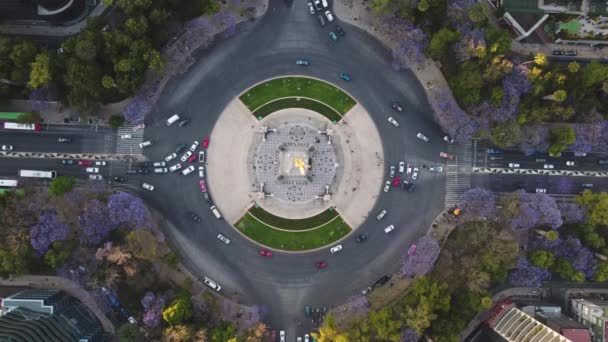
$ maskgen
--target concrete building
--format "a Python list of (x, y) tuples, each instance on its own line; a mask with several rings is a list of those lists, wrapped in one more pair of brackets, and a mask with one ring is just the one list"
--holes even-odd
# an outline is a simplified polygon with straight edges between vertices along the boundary
[(70, 341), (83, 342), (101, 342), (106, 340), (101, 325), (87, 307), (61, 290), (51, 289), (26, 289), (15, 292), (13, 288), (11, 291), (0, 291), (3, 295), (9, 295), (2, 298), (2, 304), (0, 308), (0, 341), (57, 342), (66, 342)]
[(608, 301), (592, 299), (574, 299), (576, 298), (570, 300), (571, 310), (577, 321), (588, 327), (591, 331), (592, 337), (592, 341), (597, 342), (602, 342), (607, 341), (608, 337), (608, 323), (607, 325), (608, 317)]

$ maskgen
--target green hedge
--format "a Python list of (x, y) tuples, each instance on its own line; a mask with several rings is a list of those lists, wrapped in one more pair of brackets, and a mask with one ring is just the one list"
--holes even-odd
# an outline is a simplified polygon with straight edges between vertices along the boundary
[(264, 117), (279, 110), (289, 108), (305, 108), (316, 112), (328, 118), (329, 120), (337, 122), (341, 119), (341, 115), (330, 107), (322, 103), (312, 100), (304, 98), (297, 98), (293, 97), (277, 100), (269, 103), (265, 105), (253, 112), (253, 115), (257, 117)]
[(303, 219), (289, 219), (276, 216), (259, 207), (254, 206), (248, 211), (257, 219), (271, 226), (283, 229), (296, 231), (299, 230), (304, 230), (320, 226), (328, 222), (338, 216), (337, 210), (329, 209), (315, 216)]

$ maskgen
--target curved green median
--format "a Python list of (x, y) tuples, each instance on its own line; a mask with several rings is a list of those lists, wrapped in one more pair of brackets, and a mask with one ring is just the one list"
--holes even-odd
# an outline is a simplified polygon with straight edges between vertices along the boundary
[(329, 245), (350, 233), (351, 229), (340, 217), (335, 218), (334, 220), (322, 226), (312, 230), (302, 231), (284, 231), (273, 228), (259, 221), (248, 213), (235, 224), (236, 228), (250, 238), (268, 247), (290, 251), (300, 251), (313, 249)]
[(334, 109), (342, 115), (349, 111), (357, 102), (342, 90), (328, 83), (314, 79), (302, 77), (285, 77), (271, 80), (261, 83), (253, 87), (240, 96), (239, 99), (253, 112), (260, 108), (264, 105), (274, 100), (289, 97), (307, 97), (321, 102)]
[(258, 118), (262, 118), (281, 109), (294, 108), (302, 108), (314, 111), (326, 117), (330, 120), (335, 122), (339, 121), (342, 117), (340, 114), (330, 107), (320, 102), (306, 98), (296, 97), (290, 97), (272, 101), (264, 105), (253, 112), (253, 115)]
[(336, 210), (331, 208), (317, 215), (308, 218), (300, 219), (289, 219), (277, 216), (270, 213), (258, 206), (253, 206), (248, 212), (260, 221), (270, 226), (282, 229), (296, 231), (301, 230), (305, 230), (321, 226), (327, 223), (339, 215)]

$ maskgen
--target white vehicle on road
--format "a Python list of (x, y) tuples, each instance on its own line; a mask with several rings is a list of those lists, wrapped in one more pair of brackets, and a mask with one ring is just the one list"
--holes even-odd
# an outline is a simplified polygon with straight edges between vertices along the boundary
[(95, 165), (98, 166), (106, 166), (107, 164), (107, 162), (105, 161), (95, 161)]
[(315, 12), (315, 10), (313, 4), (310, 2), (308, 2), (307, 7), (308, 5), (309, 12), (310, 14), (314, 14)]
[(198, 171), (199, 169), (199, 176), (200, 178), (204, 178), (204, 168), (203, 166), (199, 166)]
[(166, 160), (164, 161), (169, 162), (177, 157), (177, 154), (175, 153), (173, 153), (171, 154), (164, 159)]
[(412, 164), (409, 164), (408, 162), (406, 170), (406, 174), (409, 175), (412, 173), (413, 168)]
[(166, 166), (166, 163), (161, 161), (162, 162), (154, 162), (153, 165), (155, 167), (162, 167)]
[(191, 146), (190, 149), (190, 151), (194, 152), (198, 147), (199, 146), (199, 142), (195, 140)]
[(391, 179), (392, 178), (395, 176), (395, 167), (396, 166), (392, 165), (390, 167), (390, 171), (389, 175)]
[(544, 169), (554, 169), (554, 165), (550, 164), (544, 164)]
[(226, 244), (229, 244), (230, 242), (230, 240), (226, 237), (220, 233), (220, 234), (217, 235), (217, 238), (221, 241)]
[(207, 277), (204, 277), (203, 283), (205, 284), (214, 290), (218, 292), (221, 290), (221, 286), (219, 284)]
[(387, 233), (389, 233), (395, 229), (395, 226), (394, 225), (391, 225), (387, 226), (385, 229), (384, 227), (384, 232)]
[(342, 250), (343, 248), (344, 247), (340, 244), (341, 245), (337, 245), (331, 248), (330, 251), (332, 254), (335, 253), (336, 253)]
[(123, 134), (122, 136), (121, 134), (121, 139), (131, 139), (132, 137), (132, 135), (130, 134)]
[(179, 159), (183, 162), (186, 162), (191, 155), (192, 157), (193, 152), (192, 151), (188, 151)]
[(176, 171), (182, 168), (182, 165), (179, 163), (174, 165), (169, 168), (169, 171), (172, 172)]
[(431, 167), (428, 169), (432, 172), (443, 172), (443, 168), (442, 166), (438, 166), (436, 167)]
[(191, 173), (195, 170), (195, 167), (191, 165), (190, 166), (182, 171), (182, 174), (185, 176)]
[(147, 147), (152, 145), (152, 143), (149, 139), (148, 141), (145, 141), (139, 144), (140, 148), (142, 148)]
[(334, 20), (333, 16), (329, 10), (328, 9), (325, 13), (326, 16), (328, 20), (328, 22), (332, 22)]
[(402, 160), (399, 164), (399, 173), (403, 173), (405, 170), (405, 162), (403, 161)]
[(384, 209), (382, 210), (381, 210), (377, 216), (377, 219), (378, 221), (383, 219), (387, 213), (387, 211), (388, 210)]
[(385, 185), (383, 190), (386, 194), (390, 189), (391, 183), (391, 181), (387, 180), (385, 183)]
[(86, 168), (86, 172), (91, 173), (99, 173), (99, 168), (93, 167), (88, 167), (90, 168)]
[(566, 161), (566, 165), (569, 166), (577, 167), (578, 166), (578, 162), (574, 161)]
[(538, 188), (534, 191), (537, 193), (545, 193), (548, 191), (544, 188)]
[(412, 179), (415, 180), (417, 179), (419, 170), (418, 168), (414, 168), (413, 171), (412, 175)]
[(155, 168), (154, 171), (156, 173), (167, 173), (168, 171), (169, 170), (165, 167), (166, 168)]
[(89, 174), (89, 179), (94, 180), (101, 180), (103, 179), (102, 175), (96, 174), (91, 174), (90, 176)]
[(1, 149), (3, 150), (1, 151), (12, 151), (14, 149), (12, 145), (2, 145)]
[(511, 168), (519, 168), (520, 166), (520, 164), (518, 163), (510, 163), (507, 165)]
[(399, 123), (392, 117), (388, 117), (388, 122), (392, 124), (393, 126), (398, 127), (399, 125)]
[(429, 141), (428, 137), (427, 137), (423, 134), (419, 132), (419, 134), (418, 132), (416, 136), (419, 140), (420, 139), (424, 141), (427, 142)]
[(147, 190), (152, 191), (154, 190), (154, 186), (150, 184), (146, 183), (144, 183), (143, 182), (142, 187)]

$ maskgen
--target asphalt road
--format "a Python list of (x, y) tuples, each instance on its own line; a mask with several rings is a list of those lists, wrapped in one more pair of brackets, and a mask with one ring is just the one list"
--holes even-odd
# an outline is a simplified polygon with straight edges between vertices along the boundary
[[(0, 145), (12, 145), (14, 148), (14, 152), (47, 152), (70, 153), (114, 153), (116, 145), (116, 131), (108, 127), (99, 127), (88, 125), (43, 125), (43, 130), (38, 132), (28, 131), (0, 130)], [(67, 137), (72, 139), (72, 143), (59, 143), (57, 139), (61, 137)]]
[[(201, 53), (198, 63), (167, 86), (154, 112), (146, 118), (145, 140), (151, 139), (156, 143), (143, 152), (152, 161), (162, 160), (180, 143), (191, 144), (193, 140), (209, 135), (218, 116), (228, 102), (247, 88), (266, 78), (294, 74), (313, 76), (338, 84), (355, 97), (372, 115), (383, 141), (387, 174), (389, 164), (396, 164), (401, 160), (418, 164), (439, 163), (438, 153), (445, 149), (441, 132), (434, 122), (423, 89), (412, 73), (392, 71), (390, 54), (376, 39), (342, 22), (347, 36), (330, 46), (328, 33), (334, 28), (334, 24), (321, 28), (315, 16), (310, 16), (304, 2), (287, 3), (271, 0), (267, 14), (260, 20), (240, 26), (238, 35), (217, 44), (211, 50)], [(267, 322), (277, 329), (286, 329), (290, 341), (310, 330), (310, 323), (296, 329), (295, 320), (304, 320), (304, 305), (327, 306), (341, 304), (371, 284), (383, 274), (398, 271), (402, 257), (412, 243), (425, 233), (432, 220), (443, 208), (445, 192), (445, 180), (442, 175), (433, 175), (423, 170), (415, 193), (409, 194), (394, 188), (387, 194), (382, 193), (373, 214), (385, 207), (389, 212), (382, 222), (377, 222), (374, 215), (358, 231), (343, 242), (344, 250), (332, 256), (327, 249), (313, 253), (297, 254), (277, 252), (272, 259), (260, 257), (258, 253), (260, 247), (243, 238), (228, 224), (213, 217), (198, 188), (198, 176), (194, 174), (185, 177), (172, 174), (149, 179), (157, 190), (142, 194), (146, 200), (163, 213), (170, 222), (169, 234), (190, 268), (196, 273), (208, 276), (220, 282), (226, 295), (237, 294), (244, 303), (261, 305), (268, 310)], [(182, 128), (175, 126), (167, 127), (164, 122), (174, 112), (193, 119), (189, 126)], [(353, 239), (360, 231), (369, 234), (368, 242), (358, 246)], [(197, 212), (202, 218), (202, 223), (193, 223), (184, 215), (188, 211)], [(397, 99), (407, 110), (396, 115), (389, 106)], [(233, 240), (227, 247), (215, 238), (219, 231)], [(309, 68), (294, 65), (297, 58), (307, 58), (312, 62)], [(320, 271), (313, 268), (314, 261), (328, 261), (329, 267)], [(414, 137), (418, 131), (430, 137), (430, 143), (424, 143)], [(401, 124), (399, 128), (392, 127), (386, 120), (392, 114)], [(395, 224), (397, 229), (388, 236), (381, 230), (389, 224)], [(343, 71), (351, 75), (353, 82), (344, 82), (337, 77)]]

